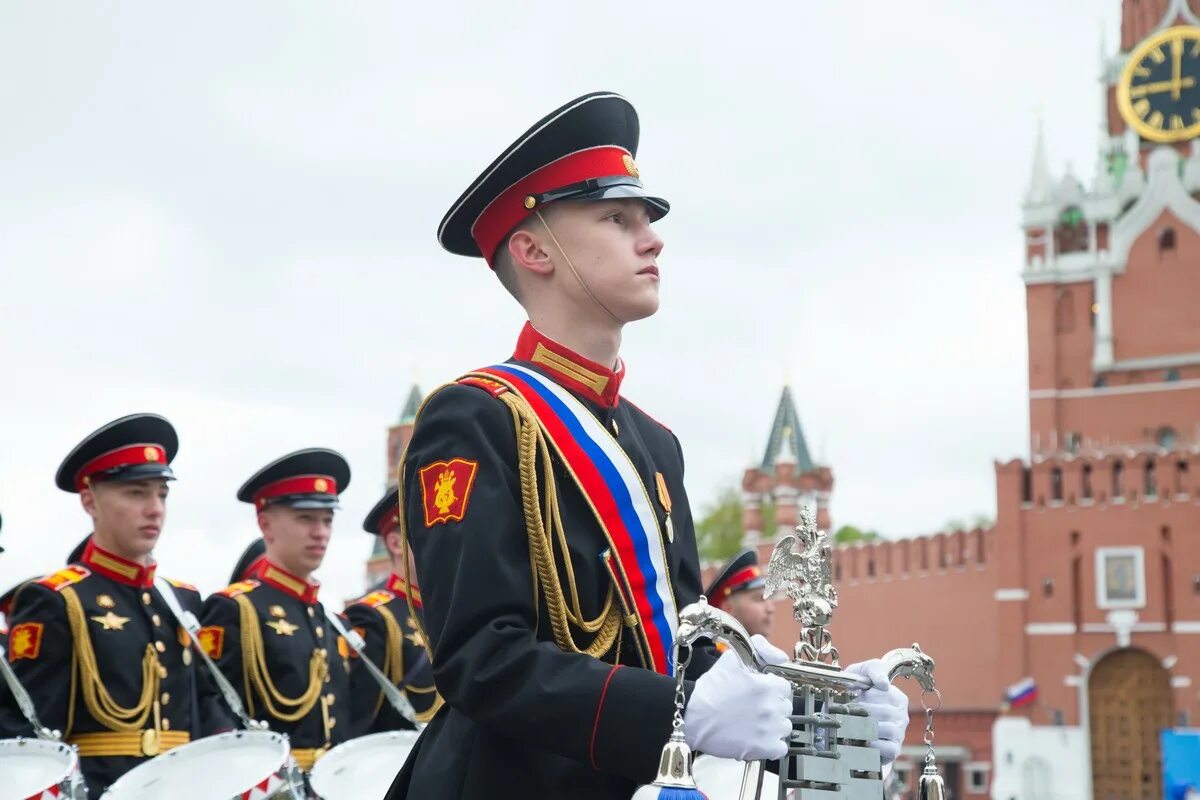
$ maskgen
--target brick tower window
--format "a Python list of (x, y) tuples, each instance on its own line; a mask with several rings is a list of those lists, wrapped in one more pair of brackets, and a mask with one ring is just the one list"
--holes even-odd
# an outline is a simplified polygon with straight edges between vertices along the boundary
[(1158, 429), (1155, 436), (1156, 444), (1163, 449), (1169, 450), (1174, 448), (1178, 440), (1178, 436), (1175, 430), (1167, 425)]
[(1055, 243), (1055, 253), (1064, 254), (1087, 251), (1089, 246), (1088, 226), (1083, 217), (1082, 209), (1075, 205), (1064, 210), (1060, 215), (1059, 222), (1054, 231)]
[(1054, 467), (1051, 471), (1051, 495), (1052, 501), (1061, 503), (1063, 499), (1063, 476), (1062, 469), (1058, 467)]
[(1082, 470), (1082, 497), (1086, 500), (1092, 499), (1092, 464), (1084, 464)]
[(1161, 230), (1158, 236), (1158, 248), (1160, 254), (1176, 251), (1176, 238), (1175, 229), (1168, 227)]
[(1123, 464), (1119, 460), (1113, 463), (1112, 476), (1112, 484), (1111, 497), (1116, 498), (1123, 497)]
[(1154, 460), (1149, 460), (1145, 463), (1144, 478), (1144, 496), (1148, 498), (1157, 496), (1157, 489), (1156, 466)]

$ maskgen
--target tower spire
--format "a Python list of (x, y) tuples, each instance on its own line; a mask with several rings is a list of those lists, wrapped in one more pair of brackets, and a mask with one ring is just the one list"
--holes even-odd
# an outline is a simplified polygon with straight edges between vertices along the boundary
[(1037, 119), (1037, 132), (1035, 141), (1033, 162), (1030, 180), (1025, 199), (1025, 206), (1040, 205), (1048, 201), (1052, 197), (1054, 188), (1048, 164), (1044, 139), (1044, 123), (1039, 112)]

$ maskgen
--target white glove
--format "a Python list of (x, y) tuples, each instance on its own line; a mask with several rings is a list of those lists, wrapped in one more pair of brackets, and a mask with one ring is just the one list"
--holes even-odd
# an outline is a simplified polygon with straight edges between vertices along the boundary
[(684, 714), (686, 741), (691, 748), (714, 756), (741, 760), (780, 759), (788, 753), (785, 739), (791, 735), (792, 691), (790, 683), (781, 677), (752, 672), (742, 664), (735, 652), (728, 651), (696, 682)]
[(762, 634), (756, 634), (751, 637), (751, 642), (758, 656), (769, 665), (776, 665), (786, 663), (790, 660), (786, 653), (772, 644)]
[(845, 670), (870, 679), (873, 686), (858, 697), (855, 703), (868, 711), (871, 718), (877, 722), (879, 738), (870, 742), (870, 746), (880, 751), (882, 765), (888, 765), (898, 757), (909, 720), (907, 696), (898, 688), (890, 684), (885, 666), (879, 658), (851, 665)]

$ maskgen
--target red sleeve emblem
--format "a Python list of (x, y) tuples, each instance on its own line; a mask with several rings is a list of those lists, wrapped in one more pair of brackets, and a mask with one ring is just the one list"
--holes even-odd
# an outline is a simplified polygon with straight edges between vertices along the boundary
[(220, 660), (223, 650), (224, 628), (221, 626), (204, 626), (198, 632), (198, 640), (200, 645), (208, 656), (212, 659), (216, 660)]
[(32, 622), (18, 624), (11, 629), (9, 636), (9, 662), (25, 659), (35, 660), (39, 657), (44, 627), (42, 623)]
[(455, 457), (448, 461), (439, 461), (426, 465), (419, 472), (423, 503), (426, 528), (452, 521), (462, 521), (466, 513), (469, 497), (478, 468), (478, 462)]

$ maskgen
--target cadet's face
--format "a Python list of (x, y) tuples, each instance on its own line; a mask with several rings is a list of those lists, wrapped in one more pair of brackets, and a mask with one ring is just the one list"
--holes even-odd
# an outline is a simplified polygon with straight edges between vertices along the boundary
[(751, 635), (758, 634), (769, 636), (773, 614), (773, 602), (762, 599), (761, 590), (746, 590), (732, 594), (726, 602), (727, 609), (747, 630)]
[(97, 546), (130, 560), (143, 561), (154, 548), (165, 521), (166, 501), (169, 489), (165, 479), (97, 483), (92, 489), (81, 492), (81, 502), (94, 521), (94, 530)]
[[(663, 241), (652, 228), (646, 206), (639, 199), (594, 201), (569, 201), (551, 205), (545, 215), (547, 223), (581, 277), (596, 298), (622, 322), (629, 322), (651, 316), (659, 307), (659, 272), (657, 259), (664, 246)], [(594, 304), (563, 263), (556, 271), (564, 290), (575, 297), (581, 308), (593, 308)], [(547, 252), (553, 253), (556, 265), (561, 257), (551, 240)]]
[(321, 565), (332, 533), (333, 511), (326, 509), (298, 509), (281, 505), (271, 506), (259, 514), (259, 522), (266, 544), (267, 556), (280, 566), (299, 577), (306, 578)]

